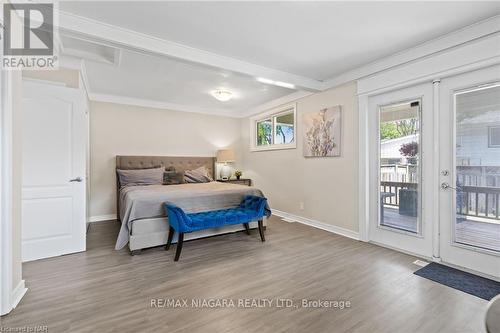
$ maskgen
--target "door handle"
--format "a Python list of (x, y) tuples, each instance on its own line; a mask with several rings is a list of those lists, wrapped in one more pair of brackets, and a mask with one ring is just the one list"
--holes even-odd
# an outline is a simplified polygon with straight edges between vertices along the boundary
[(442, 184), (441, 182), (441, 189), (446, 190), (444, 189), (449, 189), (458, 190), (454, 187), (450, 186), (447, 182), (443, 182)]
[(82, 182), (83, 180), (83, 178), (81, 177), (77, 177), (73, 179), (68, 180), (70, 181), (68, 182)]

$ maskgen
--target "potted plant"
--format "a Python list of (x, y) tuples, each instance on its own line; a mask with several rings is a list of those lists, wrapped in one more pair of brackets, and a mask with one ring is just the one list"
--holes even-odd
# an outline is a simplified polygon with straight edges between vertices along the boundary
[(416, 157), (418, 153), (418, 143), (413, 141), (413, 142), (402, 144), (399, 150), (402, 156), (406, 156), (408, 164), (413, 164), (413, 165), (417, 164), (417, 157)]
[(242, 171), (238, 170), (236, 170), (235, 173), (236, 178), (239, 180), (242, 175)]

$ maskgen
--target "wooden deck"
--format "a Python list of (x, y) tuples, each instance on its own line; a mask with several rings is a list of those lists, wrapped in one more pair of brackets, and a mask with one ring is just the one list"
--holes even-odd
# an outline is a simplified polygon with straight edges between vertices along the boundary
[(384, 208), (383, 220), (382, 225), (416, 233), (417, 231), (417, 218), (412, 216), (400, 215), (397, 207), (385, 205)]
[[(500, 224), (484, 222), (474, 221), (474, 217), (464, 216), (459, 219), (456, 228), (456, 242), (463, 244), (470, 245), (491, 250), (500, 251)], [(414, 217), (402, 215), (399, 214), (398, 209), (390, 206), (384, 206), (384, 220), (383, 225), (412, 232), (417, 232), (417, 219)]]

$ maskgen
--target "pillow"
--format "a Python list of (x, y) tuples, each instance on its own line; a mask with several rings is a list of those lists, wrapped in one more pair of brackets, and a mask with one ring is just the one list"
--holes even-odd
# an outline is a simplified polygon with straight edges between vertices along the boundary
[(166, 185), (173, 185), (180, 184), (184, 183), (184, 172), (176, 172), (175, 169), (173, 170), (169, 170), (165, 172), (164, 171), (163, 180), (163, 184)]
[(202, 183), (209, 182), (213, 181), (213, 180), (209, 173), (208, 169), (204, 166), (198, 168), (193, 170), (189, 170), (185, 171), (184, 175), (184, 179), (186, 183)]
[(118, 176), (121, 187), (133, 185), (163, 185), (163, 176), (164, 170), (163, 166), (158, 168), (142, 169), (129, 169), (131, 170), (123, 169), (117, 169)]

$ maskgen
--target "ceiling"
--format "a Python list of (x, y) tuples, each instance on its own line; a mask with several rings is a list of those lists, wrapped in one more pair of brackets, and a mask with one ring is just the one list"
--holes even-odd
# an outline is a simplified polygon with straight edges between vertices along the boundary
[[(324, 82), (350, 70), (404, 50), (500, 13), (500, 2), (213, 2), (109, 1), (64, 1), (59, 3), (59, 9), (80, 19), (73, 27), (86, 26), (73, 35), (70, 28), (62, 37), (63, 54), (85, 59), (89, 87), (93, 96), (111, 96), (138, 101), (149, 101), (166, 108), (239, 116), (245, 113), (301, 93), (301, 88), (316, 92)], [(121, 42), (107, 43), (98, 39), (101, 31), (110, 32), (109, 36), (124, 36), (126, 42), (130, 40), (172, 50), (178, 53), (156, 52), (146, 48), (134, 48)], [(254, 73), (263, 73), (276, 80), (296, 84), (293, 89), (262, 83)], [(234, 93), (234, 99), (228, 102), (217, 101), (209, 93), (216, 89), (227, 89)], [(93, 38), (86, 38), (86, 27), (93, 30)]]
[[(296, 91), (276, 86), (264, 84), (248, 76), (222, 70), (179, 61), (165, 57), (139, 53), (122, 50), (119, 65), (111, 65), (104, 62), (89, 61), (85, 64), (91, 91), (95, 93), (147, 100), (176, 105), (188, 105), (196, 107), (196, 111), (204, 111), (212, 113), (224, 114), (237, 113), (291, 93)], [(212, 97), (211, 92), (216, 89), (230, 90), (233, 94), (233, 99), (227, 102), (221, 102)]]
[(461, 1), (429, 2), (246, 2), (146, 2), (128, 2), (124, 5), (117, 5), (117, 1), (88, 2), (72, 2), (60, 3), (61, 10), (164, 39), (260, 65), (319, 80), (329, 79), (348, 70), (376, 60), (500, 13), (500, 2)]

